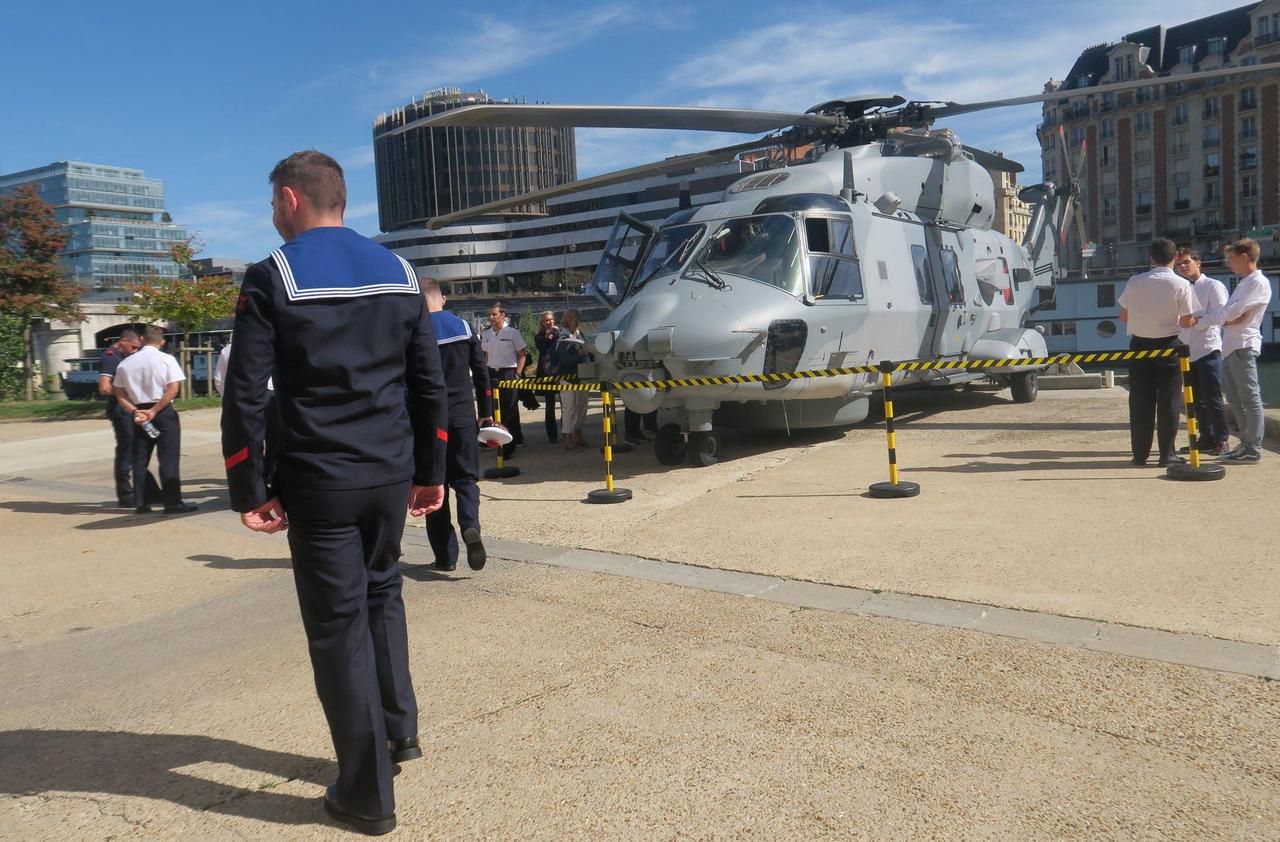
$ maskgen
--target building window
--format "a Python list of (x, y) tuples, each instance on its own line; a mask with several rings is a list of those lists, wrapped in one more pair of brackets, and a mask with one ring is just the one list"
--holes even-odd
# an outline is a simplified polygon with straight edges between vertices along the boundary
[(1257, 137), (1257, 120), (1256, 116), (1246, 116), (1241, 119), (1240, 137), (1242, 140), (1247, 139), (1252, 139)]
[(1109, 92), (1103, 94), (1101, 100), (1101, 110), (1105, 111), (1109, 111), (1114, 109), (1116, 102), (1114, 93)]
[(1220, 131), (1220, 127), (1215, 124), (1208, 124), (1204, 126), (1204, 133), (1202, 141), (1202, 148), (1208, 149), (1219, 147), (1221, 142)]
[(1217, 119), (1220, 115), (1220, 99), (1216, 96), (1205, 97), (1204, 103), (1203, 114), (1203, 119)]
[(1258, 146), (1251, 144), (1242, 147), (1240, 155), (1240, 168), (1243, 170), (1256, 168), (1258, 160)]
[(1076, 336), (1076, 321), (1059, 321), (1050, 323), (1050, 336)]
[(1102, 320), (1097, 324), (1096, 329), (1098, 336), (1102, 338), (1111, 338), (1115, 336), (1117, 332), (1117, 326), (1112, 320)]
[(1242, 177), (1241, 182), (1241, 190), (1240, 194), (1242, 198), (1256, 198), (1258, 194), (1258, 183), (1256, 175), (1250, 174)]
[(1117, 204), (1115, 199), (1110, 197), (1103, 197), (1102, 202), (1102, 215), (1104, 219), (1115, 219), (1117, 212)]
[(1218, 183), (1217, 181), (1206, 181), (1204, 184), (1204, 201), (1205, 205), (1215, 205), (1219, 203), (1221, 199)]
[(1152, 99), (1152, 88), (1155, 86), (1144, 86), (1137, 90), (1135, 99), (1138, 104), (1149, 103)]
[(1179, 63), (1186, 64), (1194, 64), (1195, 58), (1195, 45), (1187, 45), (1179, 48)]
[(1100, 136), (1102, 140), (1108, 140), (1113, 139), (1115, 134), (1114, 127), (1114, 120), (1107, 118), (1101, 121)]
[(1140, 132), (1147, 132), (1151, 130), (1151, 112), (1147, 111), (1141, 111), (1136, 113), (1135, 118), (1135, 131)]
[(1037, 291), (1037, 310), (1051, 311), (1056, 309), (1056, 303), (1053, 296), (1054, 294), (1053, 290), (1047, 290), (1040, 287)]
[(1255, 109), (1257, 105), (1257, 88), (1246, 88), (1241, 90), (1240, 95), (1240, 111)]
[(1207, 210), (1204, 214), (1204, 228), (1210, 231), (1218, 231), (1221, 227), (1221, 219), (1219, 210)]
[(1114, 81), (1125, 81), (1133, 78), (1134, 74), (1134, 56), (1130, 54), (1123, 56), (1117, 57), (1113, 59), (1113, 71)]
[(1071, 136), (1071, 144), (1073, 148), (1078, 148), (1085, 142), (1086, 134), (1086, 129), (1082, 126), (1072, 127)]
[(1112, 150), (1113, 148), (1111, 144), (1106, 144), (1101, 147), (1100, 154), (1100, 163), (1102, 167), (1109, 167), (1115, 164), (1115, 160)]
[(1211, 151), (1204, 154), (1204, 177), (1211, 177), (1220, 174), (1220, 153), (1216, 151)]
[(1115, 285), (1111, 282), (1097, 285), (1096, 291), (1098, 308), (1112, 308), (1116, 306)]
[(1259, 217), (1257, 205), (1247, 205), (1242, 207), (1240, 221), (1241, 227), (1247, 230), (1257, 227), (1259, 223)]
[(1150, 215), (1152, 208), (1152, 192), (1147, 190), (1137, 192), (1136, 213), (1139, 215)]
[(1174, 133), (1173, 138), (1173, 155), (1185, 155), (1189, 153), (1190, 146), (1188, 140), (1188, 133), (1184, 130), (1179, 130)]
[(1189, 208), (1190, 204), (1190, 190), (1189, 185), (1180, 185), (1175, 188), (1175, 193), (1174, 210), (1185, 210)]
[(1188, 123), (1189, 115), (1189, 110), (1186, 103), (1175, 104), (1173, 115), (1173, 125), (1178, 126), (1183, 126)]
[(1227, 39), (1223, 36), (1217, 36), (1207, 40), (1207, 51), (1211, 55), (1221, 56), (1225, 54), (1226, 44)]

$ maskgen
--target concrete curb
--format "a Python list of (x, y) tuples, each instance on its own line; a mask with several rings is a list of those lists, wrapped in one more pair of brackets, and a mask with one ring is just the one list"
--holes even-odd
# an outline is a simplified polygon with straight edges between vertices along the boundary
[[(1243, 642), (932, 597), (876, 591), (602, 552), (495, 539), (486, 541), (490, 557), (617, 576), (771, 601), (804, 608), (943, 626), (1066, 647), (1082, 649), (1270, 679), (1280, 681), (1280, 647)], [(405, 542), (426, 546), (425, 535), (405, 533)]]

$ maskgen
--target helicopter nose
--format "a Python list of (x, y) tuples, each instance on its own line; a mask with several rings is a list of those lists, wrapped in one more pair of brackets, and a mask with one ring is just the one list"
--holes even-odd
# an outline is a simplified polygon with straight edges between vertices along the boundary
[(738, 317), (734, 311), (709, 293), (717, 292), (708, 288), (665, 291), (638, 298), (618, 338), (616, 350), (644, 352), (664, 358), (670, 356), (693, 360), (721, 358), (738, 354), (743, 344)]

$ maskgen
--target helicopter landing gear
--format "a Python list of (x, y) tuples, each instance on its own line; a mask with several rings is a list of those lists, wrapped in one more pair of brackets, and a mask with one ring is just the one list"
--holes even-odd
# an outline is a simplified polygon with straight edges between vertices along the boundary
[(655, 455), (660, 464), (670, 466), (679, 464), (684, 460), (688, 447), (682, 433), (681, 427), (677, 424), (666, 424), (661, 426), (657, 432), (655, 440)]
[(1010, 379), (1010, 385), (1014, 401), (1018, 403), (1029, 403), (1034, 401), (1038, 394), (1038, 385), (1037, 372), (1033, 371), (1014, 375)]
[(719, 443), (718, 436), (713, 432), (708, 431), (704, 432), (691, 432), (688, 437), (687, 453), (690, 464), (696, 467), (708, 467), (714, 465), (718, 462)]

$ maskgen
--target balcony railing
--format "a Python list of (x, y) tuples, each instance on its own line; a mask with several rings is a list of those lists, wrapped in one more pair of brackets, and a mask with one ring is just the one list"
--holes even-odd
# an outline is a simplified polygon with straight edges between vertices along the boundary
[(1173, 145), (1173, 155), (1177, 156), (1189, 154), (1190, 145), (1186, 143)]
[(1239, 111), (1250, 111), (1256, 109), (1257, 105), (1256, 99), (1246, 99), (1242, 98), (1239, 105)]
[(1105, 169), (1109, 169), (1115, 167), (1116, 158), (1103, 158), (1100, 162), (1100, 167)]
[(1256, 127), (1249, 129), (1242, 127), (1241, 131), (1239, 135), (1239, 139), (1244, 140), (1254, 139), (1259, 135)]
[(1173, 209), (1176, 211), (1180, 211), (1189, 209), (1190, 204), (1189, 200), (1175, 200), (1173, 204)]
[(1142, 178), (1138, 178), (1135, 183), (1136, 189), (1140, 190), (1151, 189), (1154, 180), (1150, 177), (1144, 177)]
[(1219, 175), (1220, 171), (1220, 167), (1217, 165), (1204, 165), (1203, 172), (1204, 177), (1214, 177)]
[(1209, 195), (1204, 198), (1202, 205), (1206, 207), (1215, 207), (1221, 205), (1221, 196), (1215, 195)]
[(1243, 171), (1257, 168), (1257, 155), (1241, 155), (1240, 167)]
[(1253, 40), (1253, 45), (1255, 48), (1270, 44), (1280, 39), (1280, 34), (1274, 33), (1267, 33), (1256, 36)]
[(1150, 162), (1152, 158), (1152, 152), (1148, 149), (1143, 150), (1137, 150), (1134, 154), (1134, 159), (1136, 163), (1143, 163)]
[(1117, 191), (1117, 184), (1113, 183), (1103, 182), (1100, 187), (1101, 193), (1104, 195), (1114, 195)]
[(1190, 182), (1190, 172), (1178, 171), (1173, 174), (1173, 184), (1185, 184)]
[(1110, 220), (1116, 218), (1116, 210), (1113, 206), (1112, 208), (1104, 208), (1101, 215), (1104, 220)]
[(1202, 140), (1202, 148), (1208, 149), (1209, 148), (1215, 148), (1220, 146), (1220, 138), (1216, 137), (1207, 137)]
[(1143, 216), (1150, 215), (1152, 211), (1152, 206), (1149, 204), (1141, 204), (1136, 206), (1135, 211), (1138, 216)]

